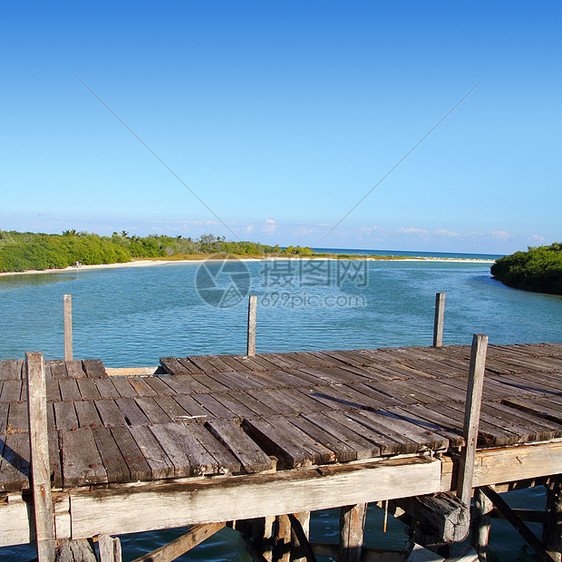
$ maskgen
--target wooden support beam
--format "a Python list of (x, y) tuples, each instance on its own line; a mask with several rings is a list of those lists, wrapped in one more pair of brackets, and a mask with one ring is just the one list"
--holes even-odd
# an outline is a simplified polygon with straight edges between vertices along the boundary
[(430, 546), (460, 542), (467, 537), (470, 529), (470, 515), (468, 506), (459, 498), (451, 492), (445, 492), (435, 494), (395, 500), (395, 504), (403, 510), (414, 522), (414, 541), (423, 546)]
[[(290, 514), (289, 518), (291, 525), (292, 531), (293, 541), (299, 550), (299, 554), (297, 557), (293, 557), (293, 562), (316, 562), (316, 559), (309, 542), (309, 529), (310, 513), (303, 513), (299, 514)], [(304, 521), (305, 526), (302, 525)]]
[(119, 538), (114, 538), (106, 534), (99, 535), (98, 540), (99, 554), (100, 562), (121, 562), (122, 560), (121, 544)]
[(470, 505), (473, 484), (474, 464), (477, 442), (482, 394), (486, 357), (488, 336), (474, 333), (472, 345), (465, 412), (463, 436), (466, 444), (461, 453), (457, 486), (457, 493), (466, 506)]
[(54, 512), (51, 494), (47, 412), (46, 384), (44, 358), (41, 352), (27, 352), (26, 356), (27, 368), (27, 395), (29, 426), (29, 433), (31, 457), (30, 476), (33, 494), (35, 526), (38, 558), (39, 562), (53, 562), (55, 558), (55, 545)]
[(291, 524), (288, 515), (279, 515), (276, 519), (274, 538), (273, 559), (274, 562), (290, 562), (291, 554)]
[(189, 532), (177, 538), (173, 541), (149, 553), (135, 559), (133, 562), (170, 562), (206, 540), (220, 530), (226, 526), (225, 522), (202, 525), (198, 525), (191, 528)]
[(255, 356), (256, 350), (256, 335), (257, 313), (257, 295), (250, 295), (249, 299), (248, 312), (248, 320), (247, 343), (247, 356)]
[(552, 558), (558, 562), (562, 562), (562, 474), (557, 474), (546, 487), (546, 501), (545, 518), (543, 530), (543, 540), (546, 551), (550, 554)]
[(480, 561), (487, 560), (487, 549), (489, 538), (491, 513), (493, 509), (493, 504), (480, 488), (476, 488), (474, 492), (474, 504), (472, 512), (472, 530), (471, 543), (478, 555)]
[(73, 361), (72, 325), (72, 294), (64, 294), (63, 299), (64, 335), (64, 361)]
[(445, 298), (445, 293), (436, 293), (435, 305), (434, 322), (433, 347), (441, 347), (443, 339), (444, 316)]
[(481, 488), (482, 491), (502, 513), (505, 517), (528, 543), (542, 561), (555, 561), (556, 559), (548, 553), (543, 545), (540, 541), (521, 519), (516, 515), (502, 498), (489, 485)]
[(363, 543), (363, 537), (367, 508), (367, 504), (363, 503), (359, 504), (341, 507), (340, 518), (340, 536), (338, 558), (338, 562), (359, 562), (361, 558)]

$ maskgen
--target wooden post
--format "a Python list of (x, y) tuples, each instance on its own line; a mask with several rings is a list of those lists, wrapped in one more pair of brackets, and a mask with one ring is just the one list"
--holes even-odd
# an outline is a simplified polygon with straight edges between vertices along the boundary
[(465, 441), (465, 445), (460, 456), (459, 473), (457, 483), (457, 494), (466, 505), (470, 506), (474, 468), (474, 462), (477, 443), (478, 432), (483, 385), (488, 336), (474, 333), (473, 337), (465, 411), (463, 436)]
[(273, 558), (274, 562), (290, 562), (291, 550), (291, 524), (288, 515), (281, 515), (277, 517), (276, 522), (275, 542), (273, 550)]
[(363, 543), (363, 537), (367, 508), (367, 504), (356, 504), (358, 505), (345, 506), (341, 508), (340, 521), (340, 536), (339, 545), (338, 562), (358, 562), (361, 560)]
[(46, 382), (45, 375), (44, 358), (41, 352), (27, 352), (26, 356), (27, 364), (27, 390), (30, 446), (31, 456), (30, 477), (33, 495), (38, 562), (53, 562), (55, 558), (54, 510), (51, 496), (49, 450), (47, 420)]
[(474, 505), (472, 515), (471, 534), (471, 542), (477, 553), (480, 561), (487, 560), (487, 548), (489, 539), (490, 527), (491, 513), (493, 509), (493, 504), (480, 488), (476, 488), (474, 492)]
[(257, 310), (257, 295), (250, 295), (249, 299), (248, 314), (248, 321), (247, 344), (247, 356), (254, 356), (256, 351), (256, 332)]
[(493, 502), (494, 506), (498, 508), (504, 516), (514, 527), (533, 549), (541, 560), (554, 561), (555, 559), (546, 551), (544, 546), (524, 522), (520, 519), (500, 496), (498, 493), (489, 486), (485, 486), (481, 488), (484, 494)]
[(550, 482), (546, 487), (546, 501), (545, 518), (543, 530), (543, 540), (545, 548), (552, 558), (558, 562), (562, 562), (562, 474), (552, 477)]
[(435, 305), (434, 326), (433, 343), (433, 347), (441, 347), (443, 338), (444, 313), (445, 299), (445, 293), (436, 293)]
[(309, 543), (310, 523), (310, 512), (302, 512), (289, 515), (292, 527), (292, 540), (293, 544), (298, 544), (297, 552), (294, 553), (292, 557), (292, 562), (305, 562), (315, 559)]
[(71, 294), (64, 294), (63, 303), (64, 301), (64, 357), (65, 361), (72, 361), (73, 357), (72, 338), (72, 298)]

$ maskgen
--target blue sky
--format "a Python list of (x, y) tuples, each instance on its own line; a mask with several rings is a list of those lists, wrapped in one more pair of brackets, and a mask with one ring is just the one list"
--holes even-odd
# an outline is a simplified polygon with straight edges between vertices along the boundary
[[(133, 2), (22, 2), (0, 2), (0, 50), (2, 54), (0, 204), (0, 228), (49, 232), (72, 228), (105, 234), (124, 229), (136, 234), (163, 233), (195, 236), (207, 233), (271, 243), (350, 248), (503, 253), (560, 240), (561, 192), (562, 3), (558, 2), (281, 1)], [(334, 230), (329, 231), (452, 108), (483, 78), (471, 94)], [(81, 79), (212, 209), (212, 213), (80, 83)]]

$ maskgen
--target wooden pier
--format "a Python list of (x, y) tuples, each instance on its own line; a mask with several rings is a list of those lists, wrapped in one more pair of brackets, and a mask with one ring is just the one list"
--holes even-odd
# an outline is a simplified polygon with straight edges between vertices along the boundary
[[(471, 359), (471, 346), (446, 346), (244, 355), (216, 355), (161, 359), (158, 367), (139, 369), (109, 369), (97, 360), (42, 361), (33, 353), (26, 360), (0, 360), (0, 546), (23, 544), (34, 540), (61, 541), (99, 537), (106, 561), (118, 559), (114, 542), (106, 543), (111, 535), (194, 525), (190, 546), (210, 535), (226, 522), (243, 532), (255, 560), (289, 560), (289, 556), (297, 560), (313, 560), (307, 535), (307, 513), (342, 506), (342, 528), (339, 560), (360, 560), (365, 504), (389, 501), (391, 513), (414, 520), (421, 509), (415, 498), (444, 496), (457, 509), (458, 472), (466, 442), (466, 407)], [(543, 483), (558, 491), (558, 510), (562, 467), (562, 344), (489, 345), (479, 415), (477, 448), (470, 463), (469, 493), (476, 488), (483, 515), (492, 511), (481, 492), (493, 486), (496, 492)], [(48, 477), (44, 485), (53, 497), (38, 516), (31, 471), (30, 432), (33, 440), (35, 413), (27, 410), (35, 372), (45, 376)], [(52, 537), (40, 535), (37, 520), (51, 522)], [(337, 552), (337, 546), (312, 545), (317, 552)], [(556, 545), (544, 554), (556, 560)]]

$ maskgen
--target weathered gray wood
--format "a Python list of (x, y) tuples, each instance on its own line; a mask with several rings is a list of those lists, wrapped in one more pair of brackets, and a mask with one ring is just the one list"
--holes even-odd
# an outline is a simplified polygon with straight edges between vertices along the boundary
[(435, 306), (434, 324), (433, 343), (433, 347), (441, 347), (443, 339), (444, 314), (445, 298), (445, 293), (436, 293)]
[(486, 486), (481, 488), (483, 492), (502, 513), (505, 517), (528, 543), (542, 560), (550, 561), (552, 560), (557, 560), (547, 552), (541, 542), (527, 526), (511, 509), (495, 490), (488, 486)]
[(550, 483), (546, 487), (546, 499), (545, 520), (543, 530), (543, 542), (546, 550), (556, 562), (561, 562), (562, 558), (562, 475), (558, 474), (552, 478)]
[(170, 562), (174, 560), (206, 540), (226, 526), (225, 522), (193, 526), (189, 532), (177, 538), (173, 541), (153, 551), (135, 559), (133, 562)]
[(471, 533), (472, 531), (471, 542), (477, 553), (480, 561), (487, 560), (487, 550), (490, 528), (491, 513), (493, 509), (493, 504), (480, 488), (476, 488), (474, 492), (474, 504), (472, 514)]
[(465, 440), (465, 445), (461, 454), (457, 487), (458, 495), (465, 504), (469, 506), (472, 493), (472, 485), (474, 469), (474, 463), (477, 441), (484, 376), (488, 338), (486, 335), (474, 334), (472, 344), (465, 416), (463, 436)]
[(339, 541), (338, 562), (359, 562), (361, 559), (363, 544), (363, 537), (367, 508), (367, 504), (362, 503), (360, 504), (345, 506), (341, 508), (340, 519), (340, 530)]
[(63, 301), (64, 310), (63, 314), (64, 316), (64, 357), (65, 361), (72, 361), (73, 357), (72, 330), (72, 296), (69, 294), (64, 294)]
[(256, 333), (257, 311), (257, 295), (249, 295), (248, 316), (247, 343), (247, 356), (255, 356), (256, 350)]
[(394, 501), (415, 523), (414, 538), (415, 542), (424, 546), (446, 544), (463, 541), (469, 533), (470, 525), (470, 514), (469, 507), (460, 500), (457, 496), (450, 492), (441, 493), (411, 498), (398, 499)]
[(55, 562), (97, 562), (97, 559), (88, 541), (84, 539), (78, 539), (76, 540), (65, 540), (57, 546)]
[(27, 352), (26, 356), (27, 366), (27, 386), (29, 425), (29, 434), (31, 457), (31, 464), (30, 477), (32, 485), (37, 548), (39, 562), (52, 562), (55, 558), (55, 547), (54, 514), (51, 493), (47, 416), (46, 385), (44, 362), (44, 358), (41, 352)]
[(106, 534), (98, 535), (99, 557), (100, 562), (121, 562), (122, 560), (121, 544), (119, 538), (114, 538)]

